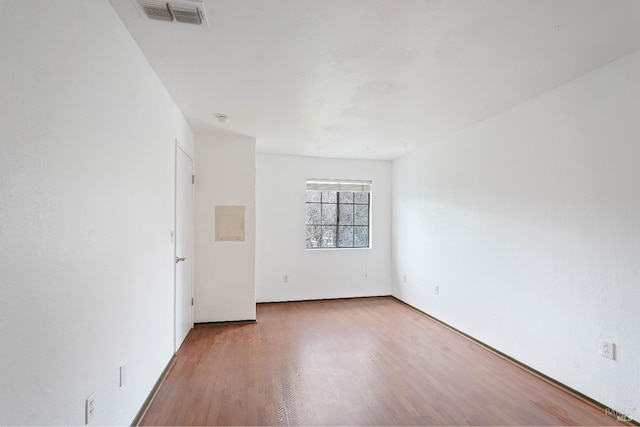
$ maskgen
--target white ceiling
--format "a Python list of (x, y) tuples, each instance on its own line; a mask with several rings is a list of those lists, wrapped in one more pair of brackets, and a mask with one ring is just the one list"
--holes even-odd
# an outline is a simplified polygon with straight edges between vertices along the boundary
[[(258, 152), (346, 158), (392, 159), (556, 87), (624, 55), (640, 49), (640, 0), (204, 0), (210, 28), (143, 20), (131, 0), (109, 0), (196, 133), (225, 133), (257, 137)], [(219, 124), (213, 114), (222, 112), (232, 118), (228, 124)]]

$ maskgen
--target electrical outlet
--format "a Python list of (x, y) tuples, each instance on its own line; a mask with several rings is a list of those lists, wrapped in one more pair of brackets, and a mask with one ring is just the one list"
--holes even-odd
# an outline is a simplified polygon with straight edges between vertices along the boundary
[(601, 341), (600, 346), (600, 351), (602, 356), (609, 359), (614, 360), (615, 360), (615, 344), (611, 342), (605, 341)]
[(403, 283), (407, 283), (407, 279), (406, 275), (403, 275)]
[(288, 283), (289, 279), (289, 276), (287, 275), (283, 275), (283, 281), (284, 283)]
[(87, 397), (85, 404), (85, 425), (88, 425), (95, 415), (96, 412), (95, 401), (94, 393), (93, 393)]
[(435, 295), (439, 295), (439, 287), (440, 286), (436, 285), (434, 287), (434, 293)]

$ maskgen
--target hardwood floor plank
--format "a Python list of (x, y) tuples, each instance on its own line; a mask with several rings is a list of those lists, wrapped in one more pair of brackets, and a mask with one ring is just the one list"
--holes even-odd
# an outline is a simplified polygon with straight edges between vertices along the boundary
[(258, 322), (249, 324), (218, 324), (198, 326), (191, 331), (178, 353), (176, 361), (142, 420), (141, 425), (516, 425), (622, 425), (599, 409), (552, 385), (390, 297), (286, 303), (260, 304), (257, 309)]

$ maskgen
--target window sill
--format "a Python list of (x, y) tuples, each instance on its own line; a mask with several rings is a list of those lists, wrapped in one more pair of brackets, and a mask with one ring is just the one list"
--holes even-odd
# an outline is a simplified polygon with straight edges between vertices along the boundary
[(370, 247), (316, 247), (318, 248), (313, 247), (311, 248), (305, 248), (305, 250), (310, 251), (326, 251), (345, 250), (368, 250), (372, 248)]

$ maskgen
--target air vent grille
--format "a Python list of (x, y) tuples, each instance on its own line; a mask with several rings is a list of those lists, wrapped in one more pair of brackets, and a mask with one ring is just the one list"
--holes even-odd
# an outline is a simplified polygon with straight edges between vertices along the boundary
[(184, 6), (176, 5), (171, 5), (171, 3), (168, 3), (168, 7), (169, 7), (176, 21), (179, 22), (200, 25), (202, 24), (202, 19), (199, 11), (197, 7), (193, 7), (189, 8)]
[(166, 4), (162, 5), (156, 4), (152, 4), (140, 2), (140, 6), (141, 6), (144, 13), (149, 19), (156, 20), (167, 21), (171, 22), (174, 19), (169, 9)]
[(203, 3), (196, 1), (191, 1), (185, 0), (168, 2), (160, 0), (133, 0), (136, 4), (141, 15), (145, 18), (152, 20), (156, 20), (168, 22), (174, 22), (208, 26), (208, 24)]

